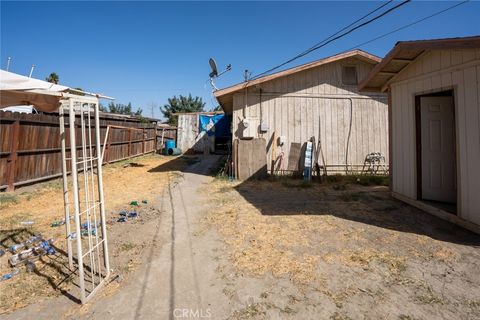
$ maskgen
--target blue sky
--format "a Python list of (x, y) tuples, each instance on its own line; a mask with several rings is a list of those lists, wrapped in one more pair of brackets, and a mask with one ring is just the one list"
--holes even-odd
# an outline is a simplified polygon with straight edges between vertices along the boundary
[[(145, 115), (150, 116), (150, 104), (163, 105), (172, 95), (187, 94), (202, 96), (209, 110), (216, 104), (207, 81), (209, 70), (208, 57), (215, 57), (220, 69), (232, 63), (232, 71), (217, 79), (217, 86), (224, 87), (242, 81), (245, 68), (257, 74), (298, 54), (381, 4), (374, 1), (334, 2), (96, 2), (1, 2), (1, 68), (5, 70), (7, 57), (12, 57), (11, 71), (28, 76), (31, 65), (35, 63), (34, 77), (43, 79), (51, 72), (59, 73), (61, 84), (114, 96), (119, 103), (133, 102), (134, 107), (143, 107)], [(397, 41), (406, 40), (480, 35), (480, 2), (472, 1), (422, 23), (362, 47), (366, 51), (381, 56), (385, 55)], [(343, 51), (372, 38), (454, 4), (450, 1), (422, 2), (410, 3), (372, 24), (289, 65), (293, 66)], [(159, 117), (160, 113), (157, 107), (154, 116)]]

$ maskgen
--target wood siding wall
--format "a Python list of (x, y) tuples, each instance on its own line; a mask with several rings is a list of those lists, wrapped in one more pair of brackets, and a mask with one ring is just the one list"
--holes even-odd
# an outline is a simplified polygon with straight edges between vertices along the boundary
[[(273, 135), (285, 137), (285, 144), (276, 146), (276, 155), (283, 153), (283, 169), (289, 168), (288, 159), (291, 143), (304, 143), (313, 136), (318, 143), (320, 135), (325, 161), (331, 172), (344, 172), (346, 162), (361, 169), (366, 155), (371, 152), (380, 152), (385, 155), (388, 167), (388, 121), (387, 96), (383, 94), (359, 94), (355, 85), (342, 85), (342, 65), (356, 66), (358, 81), (362, 80), (374, 66), (354, 58), (350, 58), (324, 65), (264, 83), (257, 87), (237, 93), (233, 96), (233, 138), (252, 137), (266, 138), (267, 144), (267, 164), (271, 163), (271, 151)], [(266, 133), (261, 133), (258, 128), (263, 120), (270, 127)], [(249, 125), (247, 129), (243, 127), (242, 119), (247, 119)], [(348, 144), (348, 159), (346, 159)]]
[(478, 196), (480, 188), (480, 61), (480, 49), (466, 49), (464, 50), (438, 50), (426, 52), (399, 74), (391, 84), (392, 100), (392, 159), (393, 181), (392, 190), (411, 199), (415, 200), (417, 196), (415, 126), (415, 96), (454, 89), (457, 162), (457, 178), (458, 196), (457, 203), (459, 216), (465, 220), (480, 224), (480, 197)]
[[(15, 186), (42, 180), (61, 175), (61, 150), (59, 126), (59, 115), (42, 115), (8, 112), (0, 111), (0, 189), (4, 189), (13, 183)], [(109, 148), (105, 152), (105, 160), (110, 162), (146, 153), (155, 151), (155, 139), (156, 131), (155, 124), (149, 123), (142, 123), (137, 120), (131, 119), (122, 120), (109, 118), (108, 116), (101, 116), (100, 121), (102, 147), (108, 125), (115, 125), (143, 129), (142, 131), (132, 130), (130, 135), (128, 130), (110, 128), (109, 139)], [(68, 119), (66, 115), (66, 142), (68, 154), (70, 144)], [(77, 126), (77, 147), (81, 146), (80, 128)], [(80, 125), (78, 120), (75, 125)]]

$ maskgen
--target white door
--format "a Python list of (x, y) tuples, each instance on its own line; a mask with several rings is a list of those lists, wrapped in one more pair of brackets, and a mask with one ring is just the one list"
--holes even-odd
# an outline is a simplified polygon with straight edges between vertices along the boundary
[(429, 200), (452, 203), (456, 203), (456, 180), (455, 165), (454, 124), (453, 97), (421, 97), (420, 101), (421, 119), (421, 162), (422, 168), (422, 199)]

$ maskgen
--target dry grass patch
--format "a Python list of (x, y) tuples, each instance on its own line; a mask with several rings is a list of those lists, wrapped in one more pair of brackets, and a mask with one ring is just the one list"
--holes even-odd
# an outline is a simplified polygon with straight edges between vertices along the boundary
[(426, 304), (443, 304), (447, 303), (446, 299), (436, 294), (430, 286), (427, 286), (423, 292), (417, 292), (416, 297), (415, 295), (415, 300), (417, 303)]
[[(65, 253), (66, 247), (64, 226), (56, 227), (51, 227), (51, 222), (64, 219), (63, 198), (63, 193), (61, 180), (56, 180), (19, 189), (12, 193), (0, 194), (0, 206), (2, 213), (0, 217), (0, 248), (5, 250), (11, 245), (29, 239), (32, 235), (41, 234), (45, 239), (54, 238), (58, 253), (53, 256), (47, 256), (37, 261), (37, 273), (26, 273), (23, 267), (19, 274), (10, 280), (0, 282), (0, 314), (13, 311), (47, 297), (56, 296), (71, 289), (71, 274)], [(155, 155), (148, 155), (104, 166), (104, 186), (107, 216), (107, 220), (115, 219), (120, 209), (127, 208), (130, 201), (135, 200), (140, 202), (145, 199), (149, 203), (155, 203), (156, 199), (170, 180), (175, 178), (174, 173), (189, 164), (179, 158), (166, 157)], [(137, 258), (131, 260), (128, 256), (138, 256), (139, 249), (143, 247), (142, 243), (125, 242), (116, 247), (117, 239), (122, 239), (124, 235), (116, 233), (117, 225), (108, 225), (111, 260), (114, 268), (117, 261), (124, 262), (122, 268), (129, 272), (138, 266)], [(11, 272), (12, 268), (8, 264), (9, 252), (0, 259), (0, 275)], [(35, 222), (31, 227), (26, 228), (21, 224), (22, 220)], [(167, 170), (157, 170), (168, 163), (172, 163)], [(151, 211), (150, 205), (143, 205), (139, 210), (147, 209)], [(153, 212), (148, 214), (153, 218), (159, 214)], [(125, 165), (132, 162), (138, 165)]]
[[(478, 268), (478, 250), (475, 246), (475, 237), (459, 230), (451, 231), (452, 226), (391, 198), (386, 188), (382, 186), (367, 186), (338, 180), (301, 187), (298, 180), (273, 179), (268, 181), (231, 182), (216, 180), (204, 192), (213, 206), (205, 217), (207, 227), (212, 226), (220, 233), (226, 245), (226, 251), (237, 274), (245, 273), (270, 282), (270, 276), (290, 280), (292, 290), (306, 294), (301, 306), (322, 305), (326, 299), (342, 312), (332, 313), (332, 318), (348, 318), (347, 313), (355, 310), (353, 317), (378, 318), (380, 314), (386, 317), (412, 319), (418, 315), (431, 314), (431, 307), (442, 308), (433, 317), (443, 314), (480, 315), (478, 304), (478, 279), (473, 276)], [(263, 318), (267, 309), (265, 305), (253, 305), (233, 315), (239, 318), (245, 316)], [(283, 299), (283, 285), (281, 292), (270, 292), (262, 298), (271, 301), (276, 297)], [(402, 305), (409, 309), (409, 315), (402, 314), (394, 305)]]
[[(215, 181), (209, 190), (209, 194), (214, 198), (217, 205), (217, 209), (212, 211), (205, 219), (209, 224), (213, 224), (224, 237), (225, 241), (231, 249), (230, 258), (236, 268), (244, 272), (259, 276), (270, 272), (276, 276), (289, 276), (296, 284), (307, 284), (317, 280), (316, 266), (320, 256), (306, 253), (302, 253), (302, 249), (313, 245), (307, 231), (315, 230), (320, 232), (336, 228), (330, 216), (312, 217), (307, 215), (299, 216), (264, 216), (253, 205), (246, 203), (237, 198), (238, 194), (231, 192), (237, 184), (224, 181)], [(317, 223), (313, 223), (315, 219)]]
[(386, 266), (389, 271), (391, 275), (397, 275), (406, 270), (406, 257), (401, 257), (393, 254), (389, 252), (383, 252), (378, 250), (368, 249), (363, 249), (361, 250), (352, 251), (350, 250), (345, 250), (339, 255), (339, 259), (341, 259), (343, 264), (349, 266), (362, 267), (360, 268), (368, 269), (372, 267), (371, 264), (375, 262)]
[(433, 252), (432, 257), (437, 260), (445, 263), (448, 262), (453, 262), (458, 260), (460, 255), (456, 252), (446, 247), (441, 247), (441, 248)]

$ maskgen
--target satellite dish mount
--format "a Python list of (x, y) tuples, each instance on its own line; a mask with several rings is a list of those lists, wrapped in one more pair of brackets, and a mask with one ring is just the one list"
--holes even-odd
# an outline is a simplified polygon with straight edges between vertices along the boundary
[(229, 64), (227, 65), (225, 70), (219, 73), (218, 72), (217, 64), (213, 58), (210, 58), (209, 61), (210, 66), (212, 71), (210, 72), (209, 77), (210, 83), (215, 91), (219, 89), (214, 85), (214, 79), (219, 77), (221, 75), (231, 70), (231, 64)]

